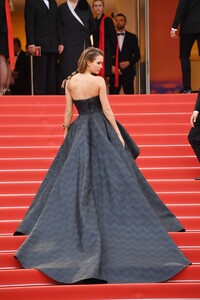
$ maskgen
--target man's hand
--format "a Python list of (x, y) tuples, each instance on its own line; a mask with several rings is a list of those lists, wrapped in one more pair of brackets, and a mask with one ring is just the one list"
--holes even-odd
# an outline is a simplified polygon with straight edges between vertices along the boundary
[(28, 52), (32, 55), (36, 54), (35, 53), (35, 45), (29, 45), (28, 48)]
[(124, 61), (119, 63), (121, 69), (126, 69), (130, 64), (130, 62), (128, 61)]
[(194, 127), (194, 123), (195, 123), (199, 114), (199, 112), (198, 111), (194, 111), (190, 119), (191, 126)]
[(58, 49), (58, 53), (61, 54), (64, 50), (64, 45), (59, 45)]
[(176, 35), (177, 31), (178, 30), (171, 29), (170, 34), (171, 38), (176, 39), (177, 37), (177, 33)]

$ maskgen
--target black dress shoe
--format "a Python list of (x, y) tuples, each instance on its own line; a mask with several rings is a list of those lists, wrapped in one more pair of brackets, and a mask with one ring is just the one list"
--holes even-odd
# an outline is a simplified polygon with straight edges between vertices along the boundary
[(11, 95), (11, 90), (10, 89), (6, 89), (6, 91), (5, 89), (3, 95)]
[(192, 93), (191, 89), (187, 89), (189, 90), (183, 90), (179, 93), (188, 94)]

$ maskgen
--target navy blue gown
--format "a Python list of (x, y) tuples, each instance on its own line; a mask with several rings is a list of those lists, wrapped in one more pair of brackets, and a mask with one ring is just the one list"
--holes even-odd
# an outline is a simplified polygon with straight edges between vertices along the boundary
[(137, 147), (123, 127), (118, 123), (127, 146), (123, 147), (113, 128), (103, 113), (99, 96), (87, 99), (73, 101), (79, 112), (79, 116), (70, 126), (68, 134), (57, 154), (26, 215), (14, 234), (30, 235), (18, 250), (16, 256), (24, 268), (36, 268), (60, 283), (74, 283), (92, 279), (110, 283), (155, 282), (161, 282), (170, 278), (190, 264), (169, 236), (167, 231), (182, 231), (183, 227), (176, 218), (161, 201), (140, 172), (134, 160), (137, 155)]

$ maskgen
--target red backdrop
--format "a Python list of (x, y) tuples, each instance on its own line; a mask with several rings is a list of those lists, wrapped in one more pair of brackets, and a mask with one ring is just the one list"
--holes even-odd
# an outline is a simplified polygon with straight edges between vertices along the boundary
[(181, 84), (181, 71), (179, 57), (179, 37), (175, 40), (170, 37), (170, 31), (173, 20), (178, 2), (178, 0), (149, 0), (149, 15), (150, 51), (150, 85), (151, 93), (172, 93), (179, 92), (182, 87)]

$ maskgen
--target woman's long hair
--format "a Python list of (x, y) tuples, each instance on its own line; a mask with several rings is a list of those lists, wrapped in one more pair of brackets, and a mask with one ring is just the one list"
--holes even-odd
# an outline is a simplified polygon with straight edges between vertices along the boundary
[(84, 73), (87, 67), (87, 62), (93, 62), (97, 56), (101, 55), (102, 57), (103, 55), (103, 51), (101, 49), (93, 47), (87, 47), (82, 53), (78, 61), (78, 72), (80, 73)]
[(97, 56), (101, 55), (102, 57), (103, 55), (103, 51), (101, 49), (93, 47), (87, 47), (82, 53), (78, 61), (78, 69), (75, 71), (64, 80), (63, 81), (61, 87), (64, 88), (65, 88), (66, 82), (70, 79), (75, 75), (78, 73), (84, 73), (87, 67), (87, 62), (93, 62)]

